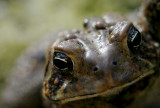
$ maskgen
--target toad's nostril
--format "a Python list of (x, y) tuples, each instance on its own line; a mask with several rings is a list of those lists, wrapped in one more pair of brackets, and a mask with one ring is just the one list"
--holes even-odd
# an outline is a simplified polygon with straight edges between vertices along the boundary
[(93, 70), (95, 72), (99, 71), (98, 70), (98, 67), (94, 67)]
[(117, 66), (118, 64), (116, 60), (113, 60), (112, 63), (113, 66)]

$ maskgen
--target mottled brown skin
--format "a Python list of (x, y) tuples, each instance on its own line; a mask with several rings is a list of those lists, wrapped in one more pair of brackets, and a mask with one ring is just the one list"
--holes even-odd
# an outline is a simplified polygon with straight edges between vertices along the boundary
[(146, 20), (147, 25), (146, 23), (147, 30), (149, 33), (150, 34), (151, 34), (153, 38), (159, 41), (160, 41), (160, 1), (158, 0), (151, 0), (153, 1), (149, 0), (146, 0), (145, 4), (144, 2), (144, 14), (146, 17), (147, 22)]
[[(117, 14), (106, 14), (101, 17), (85, 19), (83, 25), (85, 30), (78, 31), (80, 30), (67, 31), (49, 36), (27, 50), (20, 58), (17, 65), (13, 70), (12, 74), (9, 78), (3, 96), (4, 105), (13, 108), (36, 108), (34, 107), (43, 108), (60, 107), (65, 108), (72, 107), (81, 108), (90, 107), (99, 108), (112, 107), (110, 108), (119, 107), (160, 107), (159, 101), (157, 101), (160, 97), (155, 96), (160, 94), (159, 89), (159, 77), (160, 55), (159, 41), (155, 40), (160, 38), (159, 16), (160, 2), (159, 0), (146, 0), (142, 9), (136, 16), (135, 20), (132, 18), (127, 19)], [(67, 68), (62, 69), (56, 64), (55, 59), (65, 63), (70, 63)], [(138, 36), (138, 41), (135, 46), (128, 42), (133, 42), (135, 38), (129, 36)], [(57, 58), (61, 56), (57, 54), (62, 54), (61, 57), (67, 57), (66, 60)], [(40, 95), (42, 90), (43, 97)], [(44, 70), (44, 80), (43, 77), (43, 72)], [(43, 83), (43, 89), (41, 88)], [(45, 56), (47, 51), (47, 56)]]

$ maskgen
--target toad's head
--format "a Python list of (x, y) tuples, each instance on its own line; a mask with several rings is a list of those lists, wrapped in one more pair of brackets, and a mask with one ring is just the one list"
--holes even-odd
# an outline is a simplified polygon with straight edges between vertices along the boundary
[(133, 84), (147, 76), (153, 73), (152, 68), (153, 68), (152, 64), (141, 56), (142, 54), (141, 47), (143, 43), (141, 33), (135, 28), (131, 22), (125, 21), (120, 21), (116, 23), (108, 24), (102, 19), (98, 19), (94, 18), (89, 20), (91, 22), (85, 21), (85, 30), (81, 31), (65, 32), (60, 34), (59, 38), (53, 42), (49, 49), (44, 78), (43, 87), (43, 92), (44, 96), (53, 101), (58, 102), (64, 103), (72, 101), (100, 96), (108, 96), (116, 94), (124, 88), (129, 86)]

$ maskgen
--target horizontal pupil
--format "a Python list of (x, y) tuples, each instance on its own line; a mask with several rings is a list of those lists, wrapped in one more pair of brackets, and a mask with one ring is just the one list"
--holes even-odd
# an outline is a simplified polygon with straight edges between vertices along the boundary
[(132, 43), (133, 45), (134, 46), (139, 45), (141, 40), (141, 35), (140, 37), (138, 33), (134, 38)]
[(68, 68), (67, 62), (65, 62), (62, 60), (58, 59), (54, 59), (54, 65), (60, 69), (63, 69)]
[(134, 26), (130, 28), (127, 34), (127, 44), (130, 51), (134, 54), (138, 53), (140, 47), (141, 41), (141, 35), (139, 31), (138, 31)]
[(131, 41), (130, 39), (132, 46), (136, 46), (140, 44), (141, 40), (141, 37), (138, 31), (137, 29), (136, 31), (136, 29), (132, 27), (130, 30), (130, 33), (129, 31), (131, 38), (130, 36)]

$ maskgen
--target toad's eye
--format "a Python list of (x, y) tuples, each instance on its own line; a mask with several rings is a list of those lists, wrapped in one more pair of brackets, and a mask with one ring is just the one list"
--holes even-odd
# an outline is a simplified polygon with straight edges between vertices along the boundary
[(141, 35), (139, 31), (134, 27), (131, 27), (128, 32), (127, 37), (128, 35), (127, 40), (127, 42), (129, 50), (134, 54), (135, 54), (139, 51), (141, 40)]
[(58, 70), (72, 71), (73, 69), (73, 63), (69, 57), (63, 53), (57, 52), (54, 53), (53, 62), (56, 68), (60, 69)]

